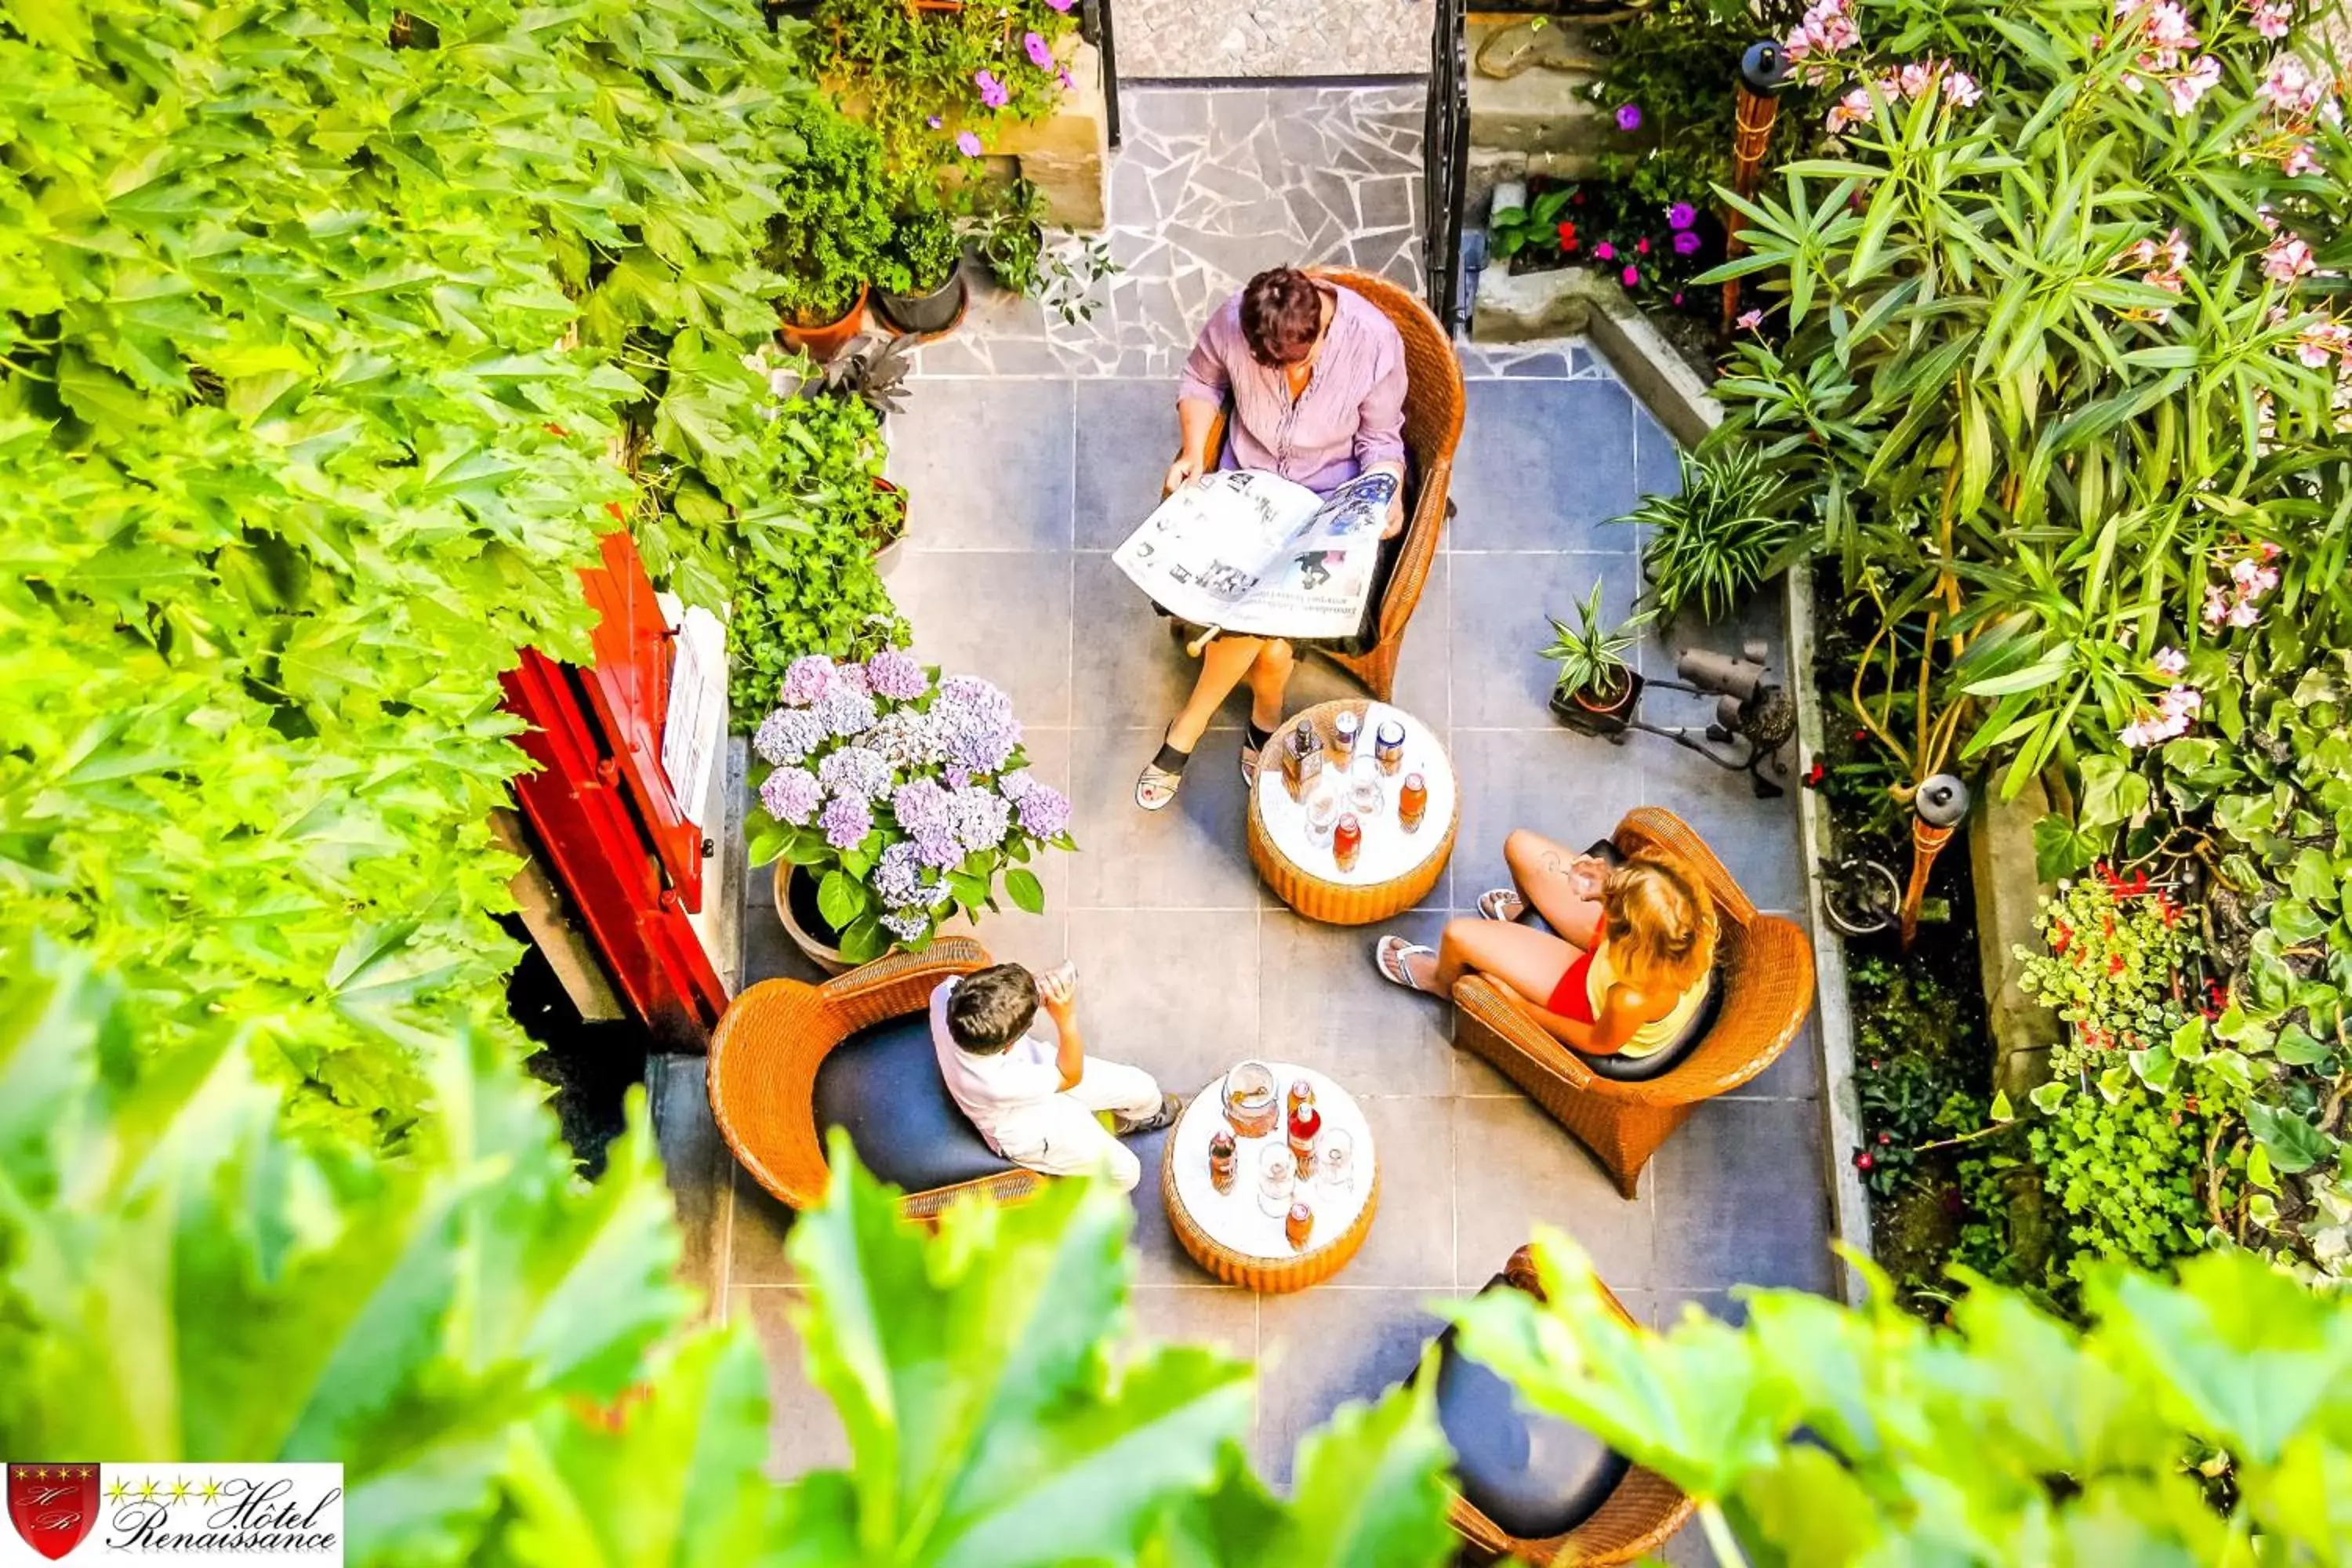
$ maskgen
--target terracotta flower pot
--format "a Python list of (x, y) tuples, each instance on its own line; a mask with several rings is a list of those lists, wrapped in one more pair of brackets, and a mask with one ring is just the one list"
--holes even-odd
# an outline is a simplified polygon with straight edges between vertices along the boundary
[(1622, 671), (1623, 680), (1615, 689), (1601, 691), (1583, 688), (1574, 691), (1555, 688), (1549, 699), (1549, 706), (1556, 718), (1570, 728), (1580, 732), (1622, 742), (1643, 683), (1643, 677), (1629, 669)]
[(861, 284), (855, 300), (843, 315), (830, 323), (802, 327), (780, 312), (780, 334), (787, 344), (807, 355), (813, 362), (824, 363), (835, 355), (860, 330), (869, 292), (867, 286)]
[(833, 940), (836, 936), (817, 910), (817, 882), (803, 868), (779, 861), (774, 868), (773, 889), (775, 908), (786, 934), (811, 963), (827, 974), (838, 975), (852, 967)]
[(960, 259), (940, 287), (922, 294), (899, 294), (878, 289), (874, 295), (875, 310), (884, 321), (901, 333), (930, 339), (945, 335), (961, 323), (968, 307), (968, 289)]

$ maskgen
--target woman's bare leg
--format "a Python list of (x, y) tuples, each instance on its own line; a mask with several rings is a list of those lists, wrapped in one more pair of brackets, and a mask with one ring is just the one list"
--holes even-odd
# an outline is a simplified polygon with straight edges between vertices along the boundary
[(1202, 655), (1202, 667), (1191, 696), (1169, 727), (1166, 742), (1180, 751), (1192, 751), (1222, 704), (1259, 659), (1265, 639), (1221, 636), (1212, 640)]
[(1277, 638), (1263, 639), (1261, 648), (1247, 672), (1246, 679), (1252, 693), (1252, 723), (1260, 730), (1270, 731), (1282, 723), (1287, 682), (1295, 666), (1295, 656), (1290, 642)]
[(1598, 942), (1602, 911), (1599, 900), (1586, 897), (1570, 868), (1584, 856), (1528, 829), (1515, 829), (1507, 836), (1503, 852), (1512, 878), (1528, 904), (1562, 937), (1580, 949), (1589, 950)]
[(1475, 919), (1456, 919), (1445, 926), (1435, 958), (1422, 954), (1409, 955), (1405, 963), (1416, 984), (1439, 994), (1450, 995), (1454, 985), (1465, 973), (1475, 972), (1496, 978), (1538, 1006), (1543, 1005), (1577, 955), (1577, 950), (1564, 941), (1532, 928)]

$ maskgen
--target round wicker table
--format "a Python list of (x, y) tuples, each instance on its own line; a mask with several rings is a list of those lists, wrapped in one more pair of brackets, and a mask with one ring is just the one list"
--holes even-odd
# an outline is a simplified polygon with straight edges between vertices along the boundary
[[(1344, 699), (1305, 709), (1275, 731), (1249, 798), (1247, 835), (1251, 858), (1269, 888), (1299, 915), (1326, 923), (1353, 925), (1385, 920), (1417, 905), (1433, 889), (1449, 858), (1459, 820), (1459, 796), (1449, 759), (1434, 734), (1411, 714), (1387, 704)], [(1407, 730), (1403, 762), (1395, 774), (1382, 774), (1383, 809), (1361, 823), (1364, 841), (1357, 865), (1349, 872), (1339, 871), (1328, 845), (1313, 846), (1304, 841), (1304, 806), (1290, 796), (1280, 761), (1297, 726), (1312, 725), (1327, 747), (1326, 788), (1341, 784), (1350, 758), (1336, 750), (1335, 721), (1342, 711), (1354, 711), (1363, 723), (1360, 744), (1369, 756), (1378, 719), (1395, 717)], [(1402, 779), (1412, 771), (1423, 773), (1429, 792), (1428, 808), (1417, 830), (1406, 832), (1394, 810)]]
[(1187, 1104), (1163, 1145), (1161, 1182), (1163, 1203), (1171, 1226), (1182, 1247), (1204, 1269), (1223, 1282), (1267, 1294), (1301, 1290), (1332, 1278), (1356, 1255), (1368, 1233), (1377, 1206), (1379, 1174), (1370, 1130), (1354, 1099), (1328, 1076), (1289, 1064), (1268, 1062), (1286, 1098), (1288, 1084), (1302, 1078), (1312, 1085), (1326, 1130), (1344, 1130), (1353, 1141), (1355, 1173), (1347, 1189), (1331, 1192), (1325, 1182), (1309, 1180), (1294, 1188), (1315, 1210), (1314, 1226), (1305, 1248), (1294, 1249), (1287, 1244), (1283, 1217), (1266, 1215), (1259, 1204), (1259, 1155), (1284, 1134), (1237, 1139), (1236, 1178), (1229, 1193), (1217, 1194), (1210, 1177), (1209, 1140), (1227, 1124), (1223, 1109), (1223, 1076), (1214, 1079)]

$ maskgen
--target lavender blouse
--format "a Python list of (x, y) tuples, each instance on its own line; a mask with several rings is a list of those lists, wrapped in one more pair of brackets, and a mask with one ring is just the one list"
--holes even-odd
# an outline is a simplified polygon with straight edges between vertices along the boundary
[(1294, 403), (1284, 369), (1263, 366), (1251, 356), (1240, 325), (1241, 295), (1237, 292), (1209, 319), (1188, 358), (1178, 391), (1178, 398), (1223, 405), (1230, 398), (1233, 411), (1222, 467), (1269, 470), (1325, 494), (1376, 462), (1406, 460), (1402, 431), (1406, 371), (1402, 341), (1394, 324), (1373, 305), (1346, 287), (1332, 286), (1336, 307), (1310, 381)]

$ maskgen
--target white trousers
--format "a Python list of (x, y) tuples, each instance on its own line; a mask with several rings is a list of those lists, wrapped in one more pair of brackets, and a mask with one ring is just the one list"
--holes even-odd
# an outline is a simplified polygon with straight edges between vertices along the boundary
[(1129, 1122), (1156, 1115), (1163, 1100), (1158, 1081), (1141, 1068), (1089, 1057), (1084, 1059), (1081, 1080), (1070, 1089), (1035, 1104), (1001, 1111), (988, 1135), (1000, 1154), (1015, 1163), (1048, 1175), (1108, 1174), (1124, 1191), (1133, 1192), (1142, 1176), (1139, 1158), (1098, 1122), (1097, 1113), (1106, 1110)]

